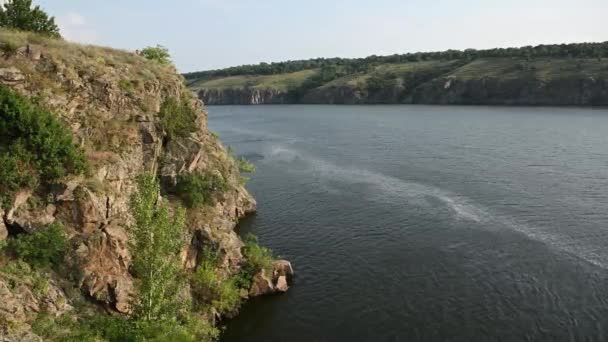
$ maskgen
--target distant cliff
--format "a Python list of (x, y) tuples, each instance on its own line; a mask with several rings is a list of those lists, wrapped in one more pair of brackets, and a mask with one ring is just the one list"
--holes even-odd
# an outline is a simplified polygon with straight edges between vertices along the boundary
[(313, 104), (468, 104), (503, 105), (608, 105), (608, 43), (589, 43), (583, 44), (559, 45), (477, 51), (429, 53), (401, 55), (360, 59), (323, 59), (245, 66), (186, 75), (188, 86), (198, 94), (200, 99), (210, 105), (239, 104), (279, 104), (290, 103)]

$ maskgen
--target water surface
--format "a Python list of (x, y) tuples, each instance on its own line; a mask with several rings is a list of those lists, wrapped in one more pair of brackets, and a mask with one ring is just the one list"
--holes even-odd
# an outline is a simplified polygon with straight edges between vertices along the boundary
[(240, 233), (255, 232), (260, 241), (294, 263), (297, 282), (287, 294), (253, 301), (244, 306), (240, 316), (228, 323), (223, 341), (538, 341), (542, 340), (601, 341), (608, 338), (608, 110), (538, 108), (405, 106), (229, 106), (209, 108), (209, 125), (225, 143), (254, 162), (258, 170), (247, 186), (259, 202), (259, 212), (241, 224)]

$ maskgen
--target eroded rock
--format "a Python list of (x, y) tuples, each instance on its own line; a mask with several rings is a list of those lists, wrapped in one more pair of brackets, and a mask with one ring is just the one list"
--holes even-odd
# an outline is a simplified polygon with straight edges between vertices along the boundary
[(24, 81), (25, 77), (23, 73), (18, 69), (14, 67), (9, 67), (7, 68), (0, 68), (0, 83), (2, 83), (8, 85), (15, 85)]

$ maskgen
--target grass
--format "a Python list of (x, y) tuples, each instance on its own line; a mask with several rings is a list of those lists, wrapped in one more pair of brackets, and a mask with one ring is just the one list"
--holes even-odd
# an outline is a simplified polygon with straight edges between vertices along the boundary
[[(343, 87), (363, 88), (368, 80), (375, 75), (393, 74), (398, 77), (407, 79), (408, 75), (421, 74), (431, 75), (435, 77), (443, 76), (466, 80), (485, 78), (515, 79), (526, 78), (533, 78), (545, 81), (564, 78), (599, 77), (608, 78), (608, 59), (586, 58), (582, 59), (574, 58), (538, 58), (527, 61), (523, 58), (498, 57), (478, 59), (468, 63), (462, 60), (442, 61), (438, 60), (414, 62), (395, 64), (383, 64), (375, 66), (372, 70), (348, 75), (333, 80), (319, 87), (318, 90)], [(241, 89), (247, 87), (262, 89), (270, 88), (280, 90), (286, 90), (289, 86), (298, 85), (318, 71), (314, 70), (307, 70), (295, 73), (264, 76), (234, 76), (205, 81), (195, 82), (191, 85), (195, 89)]]
[(194, 89), (242, 89), (247, 87), (255, 89), (275, 89), (281, 91), (287, 91), (290, 87), (299, 86), (308, 78), (319, 72), (316, 70), (304, 70), (298, 72), (275, 75), (253, 76), (235, 76), (200, 82), (196, 82), (190, 85)]

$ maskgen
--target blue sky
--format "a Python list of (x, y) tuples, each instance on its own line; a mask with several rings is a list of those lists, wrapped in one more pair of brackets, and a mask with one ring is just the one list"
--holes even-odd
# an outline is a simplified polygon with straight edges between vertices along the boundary
[(454, 49), (502, 47), (569, 42), (608, 41), (608, 0), (337, 0), (102, 0), (33, 0), (56, 18), (66, 39), (133, 50), (149, 45), (161, 44), (169, 48), (180, 71), (184, 72), (255, 63), (319, 57), (359, 57), (409, 52)]

